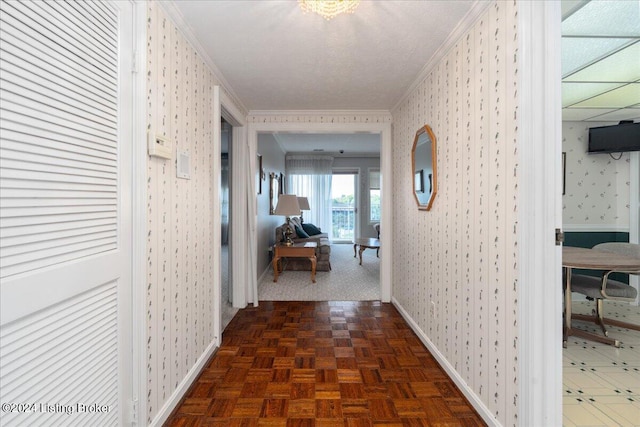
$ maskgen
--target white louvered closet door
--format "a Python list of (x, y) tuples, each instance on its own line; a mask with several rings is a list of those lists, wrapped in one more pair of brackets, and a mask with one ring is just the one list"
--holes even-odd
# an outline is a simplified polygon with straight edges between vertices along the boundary
[(128, 423), (127, 403), (131, 397), (131, 231), (132, 37), (132, 3), (124, 1), (0, 1), (0, 393), (0, 425), (49, 426), (116, 426)]

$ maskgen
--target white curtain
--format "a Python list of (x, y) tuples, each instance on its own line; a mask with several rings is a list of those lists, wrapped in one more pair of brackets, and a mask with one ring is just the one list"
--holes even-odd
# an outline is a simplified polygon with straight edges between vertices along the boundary
[(310, 210), (303, 213), (305, 222), (314, 224), (324, 232), (329, 233), (329, 238), (332, 239), (332, 213), (331, 188), (333, 157), (320, 155), (287, 155), (285, 167), (288, 180), (287, 193), (308, 198)]

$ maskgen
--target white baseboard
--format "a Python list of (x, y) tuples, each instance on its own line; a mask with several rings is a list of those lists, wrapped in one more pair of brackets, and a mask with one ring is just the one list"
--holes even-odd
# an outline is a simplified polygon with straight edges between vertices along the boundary
[(493, 414), (480, 399), (444, 356), (430, 340), (408, 313), (397, 300), (395, 297), (392, 297), (392, 303), (397, 309), (423, 343), (444, 369), (483, 419), (489, 426), (501, 427), (500, 423)]
[(271, 274), (271, 264), (270, 262), (267, 266), (267, 267), (259, 277), (257, 283), (260, 284), (267, 274)]
[[(163, 426), (173, 411), (181, 401), (189, 388), (203, 369), (205, 364), (210, 358), (217, 348), (216, 344), (212, 341), (188, 373), (161, 408), (149, 425), (150, 427)], [(146, 414), (139, 414), (140, 418), (146, 417)]]

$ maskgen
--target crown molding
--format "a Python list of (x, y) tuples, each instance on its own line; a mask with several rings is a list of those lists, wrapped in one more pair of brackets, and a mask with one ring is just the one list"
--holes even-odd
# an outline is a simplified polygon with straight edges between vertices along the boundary
[(329, 151), (317, 152), (308, 152), (296, 151), (294, 152), (286, 152), (286, 155), (300, 155), (311, 156), (315, 155), (322, 156), (320, 155), (330, 156), (334, 158), (363, 158), (375, 158), (379, 159), (382, 155), (378, 152), (369, 152), (347, 153), (342, 153)]
[(388, 110), (250, 110), (248, 114), (250, 116), (268, 116), (273, 117), (296, 116), (343, 116), (374, 117), (384, 116), (391, 119), (391, 112)]
[(468, 12), (453, 30), (441, 46), (431, 57), (419, 73), (414, 81), (403, 95), (390, 111), (394, 114), (401, 105), (415, 90), (420, 83), (421, 83), (449, 52), (456, 44), (477, 21), (477, 19), (495, 2), (491, 0), (476, 0)]
[(244, 112), (248, 111), (222, 73), (208, 54), (195, 35), (191, 27), (186, 21), (173, 0), (157, 0), (157, 2), (168, 17), (193, 48), (210, 70), (224, 90), (237, 106)]

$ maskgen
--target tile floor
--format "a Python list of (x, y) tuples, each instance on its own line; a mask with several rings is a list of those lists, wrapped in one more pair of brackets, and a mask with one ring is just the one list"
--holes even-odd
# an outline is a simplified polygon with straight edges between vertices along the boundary
[[(631, 330), (608, 326), (609, 336), (622, 342), (619, 348), (582, 339), (578, 337), (570, 337), (567, 348), (563, 350), (563, 423), (564, 427), (597, 426), (640, 426), (640, 331)], [(635, 324), (640, 324), (640, 307), (634, 307), (627, 304), (605, 301), (605, 317), (617, 318)], [(594, 302), (573, 302), (574, 313), (590, 314), (595, 306)], [(574, 326), (597, 333), (601, 333), (599, 326), (586, 322), (574, 321)]]

